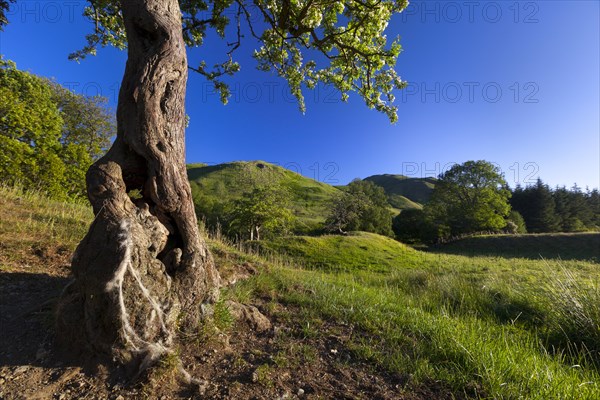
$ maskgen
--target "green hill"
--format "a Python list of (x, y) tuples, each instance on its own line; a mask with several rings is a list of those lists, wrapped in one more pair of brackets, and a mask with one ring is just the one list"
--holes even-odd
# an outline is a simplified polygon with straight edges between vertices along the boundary
[[(297, 225), (294, 230), (297, 233), (308, 233), (320, 230), (327, 216), (329, 206), (336, 193), (345, 189), (345, 186), (334, 187), (303, 176), (297, 173), (263, 161), (240, 161), (208, 166), (202, 163), (188, 165), (188, 172), (197, 213), (200, 219), (204, 219), (213, 227), (218, 221), (222, 221), (226, 205), (254, 187), (263, 185), (276, 186), (287, 189), (291, 195), (292, 212), (297, 217)], [(391, 209), (396, 213), (404, 209), (421, 209), (423, 203), (427, 202), (435, 183), (434, 178), (410, 178), (400, 175), (386, 175), (373, 175), (365, 179), (383, 187), (388, 197)]]
[(194, 200), (199, 218), (204, 218), (213, 223), (222, 215), (223, 207), (229, 202), (237, 198), (254, 187), (262, 185), (272, 185), (287, 189), (291, 195), (292, 210), (297, 219), (298, 225), (297, 230), (303, 232), (309, 232), (320, 228), (326, 217), (329, 204), (338, 190), (332, 186), (316, 181), (284, 168), (262, 161), (255, 161), (243, 162), (239, 161), (211, 166), (203, 164), (193, 164), (188, 166), (188, 176), (190, 180)]
[(353, 232), (346, 236), (330, 235), (315, 237), (305, 236), (283, 237), (261, 242), (259, 245), (263, 251), (272, 252), (276, 254), (284, 254), (293, 258), (295, 262), (313, 268), (329, 271), (347, 271), (364, 270), (380, 272), (388, 272), (400, 264), (406, 264), (408, 260), (418, 257), (417, 251), (405, 245), (390, 238), (373, 233), (361, 232)]
[(424, 203), (428, 202), (436, 182), (436, 178), (410, 178), (403, 175), (384, 174), (382, 175), (373, 175), (364, 179), (370, 181), (384, 188), (390, 203), (394, 207), (400, 209), (421, 208)]

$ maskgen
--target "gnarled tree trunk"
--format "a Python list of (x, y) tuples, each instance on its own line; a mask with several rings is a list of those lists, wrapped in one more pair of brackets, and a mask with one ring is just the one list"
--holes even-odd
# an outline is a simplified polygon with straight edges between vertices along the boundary
[[(117, 115), (118, 136), (108, 153), (91, 167), (87, 175), (88, 195), (96, 217), (87, 234), (76, 250), (72, 264), (75, 280), (65, 291), (59, 305), (59, 337), (69, 331), (94, 350), (111, 356), (121, 362), (145, 365), (170, 349), (177, 331), (182, 325), (195, 328), (208, 304), (217, 299), (219, 278), (210, 254), (199, 233), (186, 170), (184, 144), (185, 112), (184, 105), (187, 75), (187, 62), (178, 0), (128, 0), (121, 3), (128, 41), (128, 60), (120, 91)], [(127, 194), (134, 189), (140, 189), (143, 198), (132, 200)]]

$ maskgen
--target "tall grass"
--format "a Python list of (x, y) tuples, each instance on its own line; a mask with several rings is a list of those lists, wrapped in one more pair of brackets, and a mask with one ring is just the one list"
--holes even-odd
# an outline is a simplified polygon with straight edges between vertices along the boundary
[(20, 268), (24, 266), (34, 267), (33, 263), (28, 262), (35, 253), (45, 254), (47, 249), (52, 248), (64, 252), (72, 251), (85, 234), (93, 216), (91, 208), (83, 202), (72, 202), (68, 203), (51, 199), (41, 192), (23, 189), (17, 186), (0, 186), (0, 266), (4, 269)]
[[(598, 264), (589, 262), (552, 260), (508, 259), (497, 257), (468, 257), (417, 252), (398, 245), (396, 251), (385, 246), (384, 239), (369, 235), (359, 235), (366, 243), (361, 243), (356, 237), (339, 239), (350, 241), (354, 247), (364, 245), (371, 251), (388, 251), (374, 256), (380, 267), (350, 259), (346, 264), (343, 257), (354, 257), (356, 249), (349, 250), (328, 238), (309, 240), (288, 239), (292, 242), (289, 247), (280, 239), (264, 246), (286, 252), (294, 260), (317, 260), (308, 270), (282, 265), (233, 289), (246, 295), (275, 296), (278, 301), (300, 307), (303, 315), (311, 315), (316, 319), (329, 319), (354, 327), (354, 335), (346, 345), (356, 356), (387, 370), (406, 377), (407, 385), (432, 384), (446, 388), (459, 397), (506, 399), (519, 398), (544, 399), (598, 399), (600, 376), (597, 362), (599, 309), (597, 284)], [(345, 263), (346, 268), (336, 267)]]
[(548, 317), (546, 321), (548, 336), (547, 341), (551, 347), (565, 353), (570, 358), (583, 364), (592, 363), (596, 369), (600, 371), (600, 288), (598, 284), (598, 276), (594, 279), (583, 280), (568, 269), (563, 267), (551, 276), (544, 288), (544, 294), (548, 309)]

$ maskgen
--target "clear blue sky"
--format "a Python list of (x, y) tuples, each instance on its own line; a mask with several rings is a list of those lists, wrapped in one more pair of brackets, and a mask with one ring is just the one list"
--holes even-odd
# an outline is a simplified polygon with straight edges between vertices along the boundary
[[(393, 20), (388, 29), (388, 37), (401, 36), (403, 49), (396, 69), (411, 86), (398, 94), (399, 122), (391, 126), (386, 117), (366, 108), (358, 96), (352, 96), (348, 104), (342, 103), (332, 90), (322, 87), (306, 94), (308, 111), (303, 116), (287, 93), (285, 83), (275, 76), (256, 71), (251, 55), (255, 43), (247, 42), (237, 52), (243, 70), (230, 81), (234, 95), (227, 106), (223, 106), (202, 78), (191, 73), (188, 86), (187, 111), (191, 119), (187, 135), (187, 162), (219, 162), (260, 159), (280, 164), (326, 182), (344, 184), (354, 178), (383, 173), (403, 173), (410, 176), (435, 176), (451, 163), (482, 159), (498, 163), (511, 186), (540, 178), (552, 185), (600, 187), (600, 9), (598, 1), (413, 1), (408, 9)], [(86, 1), (45, 1), (18, 1), (9, 14), (9, 24), (0, 35), (0, 53), (16, 62), (19, 68), (50, 77), (80, 93), (106, 95), (114, 105), (127, 54), (113, 49), (101, 49), (99, 54), (78, 64), (67, 60), (68, 53), (80, 48), (92, 26), (80, 16)], [(223, 48), (209, 39), (207, 46), (190, 52), (190, 64), (197, 63), (204, 54), (213, 54)]]

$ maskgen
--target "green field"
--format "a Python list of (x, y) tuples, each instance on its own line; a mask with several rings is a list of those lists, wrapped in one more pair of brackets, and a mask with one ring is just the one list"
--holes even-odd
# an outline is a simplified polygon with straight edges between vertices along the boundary
[[(274, 286), (277, 300), (298, 305), (317, 321), (331, 318), (355, 325), (359, 332), (349, 345), (356, 354), (386, 370), (409, 375), (413, 383), (440, 382), (457, 396), (481, 398), (597, 399), (599, 391), (600, 339), (600, 266), (597, 262), (573, 260), (515, 258), (515, 254), (473, 257), (455, 254), (425, 253), (373, 234), (358, 233), (347, 237), (291, 237), (263, 243), (262, 248), (275, 253), (285, 254), (304, 268), (284, 267), (274, 270), (256, 282), (245, 282), (257, 286), (257, 291), (269, 291), (265, 286)], [(561, 235), (547, 235), (545, 242), (563, 244)], [(526, 235), (515, 240), (530, 240)], [(596, 233), (591, 240), (599, 240)]]
[[(559, 235), (515, 236), (504, 250), (499, 249), (495, 241), (509, 239), (490, 237), (476, 239), (475, 250), (464, 242), (430, 252), (419, 251), (385, 237), (366, 233), (355, 233), (347, 236), (285, 237), (261, 243), (261, 255), (244, 253), (226, 243), (212, 240), (211, 244), (219, 268), (225, 269), (239, 263), (252, 262), (260, 273), (223, 291), (223, 296), (245, 302), (267, 304), (268, 316), (278, 321), (299, 320), (305, 337), (319, 337), (325, 330), (320, 328), (332, 321), (345, 328), (346, 336), (338, 350), (352, 355), (346, 362), (362, 361), (372, 366), (373, 371), (383, 371), (398, 377), (398, 396), (409, 395), (419, 388), (427, 387), (438, 398), (539, 399), (597, 399), (600, 392), (600, 265), (591, 252), (600, 235)], [(92, 216), (88, 207), (51, 201), (37, 194), (2, 188), (0, 192), (0, 270), (4, 273), (43, 273), (43, 264), (28, 263), (29, 253), (40, 247), (72, 250), (83, 235)], [(533, 257), (536, 252), (546, 255), (544, 259)], [(277, 373), (277, 362), (271, 368)]]
[(441, 253), (474, 256), (525, 258), (537, 260), (543, 259), (586, 260), (600, 262), (600, 233), (553, 233), (551, 234), (504, 235), (492, 235), (478, 236), (462, 239), (451, 243), (433, 247), (431, 251)]

